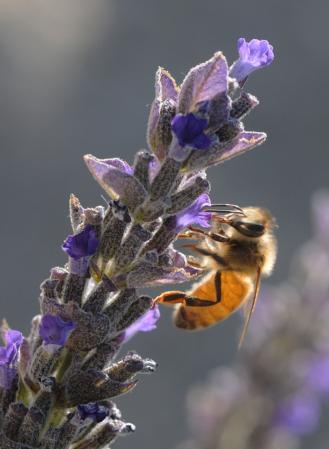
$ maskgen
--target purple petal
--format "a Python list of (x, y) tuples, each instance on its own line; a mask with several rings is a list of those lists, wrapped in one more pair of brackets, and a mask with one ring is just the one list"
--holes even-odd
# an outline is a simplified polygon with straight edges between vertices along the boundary
[(7, 345), (11, 345), (13, 344), (17, 346), (19, 346), (22, 344), (23, 340), (23, 336), (21, 332), (16, 330), (9, 329), (6, 333), (5, 331), (5, 340)]
[(205, 149), (209, 147), (211, 143), (210, 138), (203, 132), (207, 126), (208, 122), (206, 119), (198, 117), (192, 113), (190, 113), (186, 115), (181, 114), (177, 114), (172, 121), (172, 129), (178, 140), (179, 144), (183, 147), (188, 146), (193, 147), (199, 149)]
[(195, 137), (193, 141), (193, 145), (196, 149), (200, 149), (201, 150), (209, 148), (209, 147), (211, 144), (211, 139), (205, 134), (200, 134), (199, 136)]
[(93, 255), (96, 251), (99, 244), (99, 240), (97, 237), (95, 229), (91, 225), (87, 225), (80, 233), (73, 235), (69, 235), (62, 245), (62, 249), (71, 257), (76, 260)]
[(71, 321), (65, 321), (58, 316), (48, 314), (43, 316), (40, 324), (39, 331), (40, 336), (45, 344), (49, 344), (63, 346), (71, 333), (75, 328), (75, 324)]
[(181, 90), (179, 94), (178, 105), (178, 112), (186, 114), (194, 110), (196, 105), (202, 102), (211, 100), (216, 96), (223, 92), (227, 92), (228, 80), (228, 71), (226, 59), (221, 52), (218, 52), (209, 60), (191, 69), (182, 83)]
[(156, 325), (160, 317), (160, 311), (158, 305), (156, 305), (149, 310), (140, 318), (126, 329), (124, 333), (124, 341), (126, 342), (132, 338), (136, 333), (141, 332), (148, 332), (156, 329)]
[(193, 204), (181, 212), (176, 216), (176, 227), (178, 230), (178, 232), (188, 226), (188, 225), (195, 224), (206, 228), (210, 226), (211, 214), (208, 212), (203, 211), (203, 208), (211, 205), (210, 199), (208, 194), (201, 194), (198, 198)]
[(230, 70), (230, 76), (236, 79), (239, 83), (243, 83), (252, 72), (260, 68), (271, 64), (274, 59), (273, 45), (272, 47), (267, 40), (252, 39), (249, 43), (243, 38), (238, 39), (238, 46), (239, 58), (232, 66)]
[(19, 353), (19, 349), (24, 340), (22, 333), (18, 331), (9, 329), (4, 334), (4, 338), (6, 345), (5, 347), (0, 347), (0, 365), (4, 365), (11, 366), (16, 364), (18, 357)]
[(103, 421), (109, 414), (109, 410), (106, 406), (100, 405), (96, 403), (89, 403), (82, 405), (78, 405), (77, 409), (79, 416), (81, 420), (92, 419), (94, 422), (99, 423)]

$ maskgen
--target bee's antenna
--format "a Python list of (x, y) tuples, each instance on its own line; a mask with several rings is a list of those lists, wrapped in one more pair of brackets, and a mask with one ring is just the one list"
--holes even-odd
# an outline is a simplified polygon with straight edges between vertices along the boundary
[(103, 194), (100, 195), (104, 202), (108, 204), (108, 200), (105, 198)]

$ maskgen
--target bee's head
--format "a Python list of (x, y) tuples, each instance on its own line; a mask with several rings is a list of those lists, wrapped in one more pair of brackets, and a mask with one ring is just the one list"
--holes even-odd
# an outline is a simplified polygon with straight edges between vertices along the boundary
[(244, 217), (238, 216), (232, 217), (230, 225), (237, 231), (241, 234), (246, 237), (253, 238), (259, 238), (276, 225), (274, 217), (265, 209), (255, 207), (242, 208), (245, 215)]

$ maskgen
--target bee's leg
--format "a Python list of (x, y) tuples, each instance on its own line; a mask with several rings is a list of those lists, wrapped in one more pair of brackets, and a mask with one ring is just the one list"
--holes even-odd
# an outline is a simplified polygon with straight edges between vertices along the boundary
[(194, 257), (190, 255), (188, 256), (187, 257), (187, 261), (189, 265), (195, 268), (202, 269), (206, 268), (205, 267), (205, 266), (201, 264), (199, 260), (198, 260)]
[(189, 307), (207, 307), (212, 306), (218, 304), (221, 300), (221, 272), (217, 270), (215, 277), (215, 287), (216, 297), (215, 301), (209, 299), (203, 299), (189, 295), (184, 292), (178, 291), (172, 291), (164, 293), (155, 299), (155, 302), (161, 302), (165, 304), (182, 304)]
[(205, 236), (205, 231), (203, 231), (200, 229), (189, 226), (188, 230), (184, 231), (183, 233), (179, 233), (178, 236), (178, 238), (187, 239), (200, 239), (200, 238)]
[(191, 226), (189, 226), (188, 230), (183, 233), (178, 234), (178, 238), (196, 239), (200, 239), (200, 237), (207, 237), (217, 242), (227, 242), (229, 241), (229, 237), (225, 235), (225, 233), (224, 232), (220, 233), (215, 233), (211, 231), (207, 231)]
[(163, 294), (156, 298), (155, 302), (161, 302), (165, 304), (182, 304), (188, 306), (194, 307), (209, 306), (214, 304), (214, 301), (200, 299), (196, 297), (192, 297), (183, 292), (177, 291), (173, 291), (171, 292), (167, 292)]
[(191, 244), (186, 244), (188, 245), (183, 245), (184, 248), (187, 248), (192, 250), (200, 254), (200, 255), (207, 256), (214, 260), (217, 263), (224, 269), (226, 270), (230, 268), (224, 258), (214, 252), (208, 250), (199, 246)]
[(187, 306), (198, 307), (206, 307), (213, 306), (217, 304), (221, 301), (221, 272), (217, 271), (214, 279), (215, 285), (216, 298), (215, 301), (205, 299), (201, 299), (196, 297), (186, 295), (185, 301), (185, 305)]

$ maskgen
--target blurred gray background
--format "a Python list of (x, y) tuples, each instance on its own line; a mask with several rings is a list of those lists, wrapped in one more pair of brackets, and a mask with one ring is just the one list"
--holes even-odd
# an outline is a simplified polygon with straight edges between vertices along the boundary
[[(329, 90), (328, 85), (329, 58), (327, 32), (329, 4), (326, 0), (265, 0), (234, 1), (202, 0), (0, 0), (0, 99), (1, 173), (0, 180), (1, 316), (5, 316), (13, 327), (28, 332), (31, 317), (37, 312), (39, 284), (48, 274), (49, 267), (66, 262), (60, 246), (69, 231), (68, 212), (68, 194), (75, 192), (84, 204), (90, 206), (102, 203), (101, 190), (89, 175), (82, 161), (82, 154), (93, 153), (100, 157), (120, 156), (131, 162), (135, 151), (145, 146), (145, 128), (153, 92), (154, 75), (158, 65), (167, 67), (180, 82), (190, 67), (209, 58), (217, 50), (223, 50), (231, 63), (236, 56), (236, 41), (239, 37), (268, 39), (275, 47), (276, 59), (272, 67), (254, 74), (247, 87), (262, 103), (246, 121), (246, 128), (268, 132), (268, 140), (261, 148), (211, 170), (212, 198), (219, 202), (267, 206), (277, 218), (280, 253), (275, 273), (270, 282), (275, 283), (285, 278), (293, 252), (310, 234), (309, 202), (313, 191), (321, 187), (328, 187), (329, 152), (327, 147)], [(155, 358), (161, 364), (157, 374), (143, 379), (133, 393), (117, 401), (126, 419), (138, 424), (135, 436), (116, 442), (117, 449), (127, 447), (165, 449), (176, 447), (188, 434), (185, 405), (186, 395), (192, 384), (207, 378), (208, 370), (234, 360), (240, 324), (239, 317), (233, 317), (222, 325), (205, 332), (191, 335), (174, 329), (170, 321), (170, 311), (165, 309), (156, 332), (138, 336), (130, 345), (143, 355)]]

